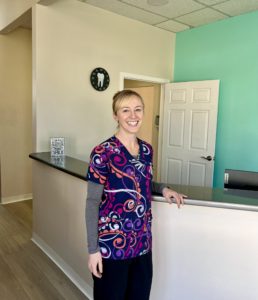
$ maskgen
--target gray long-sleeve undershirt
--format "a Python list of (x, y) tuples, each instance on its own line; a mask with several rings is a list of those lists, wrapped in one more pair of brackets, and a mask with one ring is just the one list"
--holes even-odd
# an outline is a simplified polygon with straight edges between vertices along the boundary
[[(88, 181), (88, 186), (86, 204), (86, 221), (87, 233), (88, 251), (90, 255), (99, 251), (98, 238), (98, 224), (99, 210), (99, 206), (101, 202), (104, 186), (90, 181)], [(162, 190), (166, 187), (166, 184), (152, 182), (152, 192), (162, 194)]]

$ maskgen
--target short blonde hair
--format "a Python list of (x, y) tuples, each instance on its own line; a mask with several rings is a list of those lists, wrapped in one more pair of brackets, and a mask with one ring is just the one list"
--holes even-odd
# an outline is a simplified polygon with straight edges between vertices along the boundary
[(112, 107), (114, 115), (117, 115), (117, 112), (118, 110), (121, 106), (124, 100), (128, 99), (133, 96), (137, 97), (141, 102), (144, 109), (144, 102), (142, 97), (136, 92), (132, 90), (126, 89), (125, 90), (119, 91), (113, 96), (113, 100)]

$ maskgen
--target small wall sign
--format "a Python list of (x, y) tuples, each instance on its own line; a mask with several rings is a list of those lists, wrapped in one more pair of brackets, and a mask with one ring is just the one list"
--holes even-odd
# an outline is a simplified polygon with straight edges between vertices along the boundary
[(93, 70), (90, 76), (90, 81), (94, 89), (98, 91), (103, 91), (107, 89), (109, 85), (110, 81), (110, 78), (108, 73), (104, 68), (98, 67)]
[(64, 154), (65, 142), (65, 138), (63, 137), (53, 137), (51, 138), (50, 139), (50, 144), (51, 152), (51, 156), (55, 157), (59, 157), (64, 156), (65, 152)]

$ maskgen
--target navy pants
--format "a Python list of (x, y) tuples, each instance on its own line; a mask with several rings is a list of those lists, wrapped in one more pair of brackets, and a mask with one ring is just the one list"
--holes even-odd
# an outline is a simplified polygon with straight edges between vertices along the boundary
[(148, 300), (150, 295), (151, 286), (152, 280), (152, 253), (150, 252), (146, 254), (135, 258), (120, 260), (103, 259), (103, 271), (102, 278), (98, 278), (93, 275), (94, 283), (94, 300)]

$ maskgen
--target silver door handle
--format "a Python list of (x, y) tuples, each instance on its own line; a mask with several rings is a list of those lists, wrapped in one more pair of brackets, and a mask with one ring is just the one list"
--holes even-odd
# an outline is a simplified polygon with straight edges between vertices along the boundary
[(210, 156), (208, 156), (204, 157), (206, 156), (201, 156), (201, 158), (206, 160), (211, 161), (215, 159), (211, 157), (213, 156), (208, 155)]

